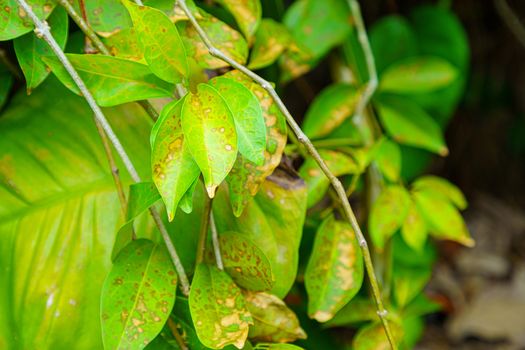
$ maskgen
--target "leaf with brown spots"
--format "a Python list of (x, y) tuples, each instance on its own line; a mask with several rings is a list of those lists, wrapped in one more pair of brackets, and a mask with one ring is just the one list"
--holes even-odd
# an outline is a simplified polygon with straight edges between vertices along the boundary
[(119, 58), (130, 60), (146, 64), (146, 60), (144, 58), (144, 49), (139, 41), (135, 28), (127, 28), (116, 33), (106, 38), (100, 38), (103, 42), (108, 48), (111, 54), (112, 55)]
[(332, 215), (323, 221), (316, 234), (314, 245), (305, 273), (305, 285), (309, 299), (308, 304), (308, 316), (320, 322), (325, 322), (329, 320), (346, 304), (356, 295), (362, 285), (364, 274), (363, 259), (356, 236), (350, 225), (346, 222), (336, 220)]
[(172, 221), (179, 203), (185, 194), (199, 177), (200, 171), (188, 148), (187, 141), (183, 133), (181, 122), (181, 112), (184, 99), (169, 103), (164, 107), (158, 120), (154, 126), (151, 133), (152, 151), (152, 174), (153, 180), (159, 191), (167, 210), (169, 220)]
[[(16, 0), (0, 0), (0, 41), (4, 41), (16, 38), (31, 31), (34, 27), (33, 23), (26, 12), (19, 6)], [(31, 0), (31, 6), (38, 18), (43, 19), (47, 18), (49, 16), (56, 5), (56, 2), (51, 0)]]
[(177, 280), (177, 276), (169, 256), (163, 247), (145, 239), (138, 239), (127, 245), (118, 255), (111, 270), (105, 280), (101, 294), (101, 310), (102, 336), (105, 349), (143, 349), (160, 332), (172, 309), (175, 299)]
[(189, 305), (191, 314), (199, 340), (206, 346), (213, 349), (221, 349), (227, 345), (232, 344), (241, 350), (247, 339), (249, 327), (253, 322), (252, 317), (246, 306), (244, 298), (240, 290), (226, 272), (220, 270), (214, 266), (205, 264), (199, 264), (196, 269), (192, 283), (189, 298)]
[[(352, 344), (352, 349), (357, 350), (386, 350), (391, 349), (391, 346), (385, 332), (381, 322), (377, 321), (361, 328), (359, 330), (353, 339)], [(389, 321), (389, 325), (393, 335), (398, 344), (401, 342), (403, 335), (403, 328), (396, 322)]]
[(215, 88), (207, 84), (198, 84), (196, 93), (191, 93), (185, 97), (182, 109), (182, 128), (188, 148), (203, 175), (206, 188), (210, 198), (214, 197), (216, 188), (222, 182), (233, 167), (237, 154), (237, 134), (232, 113), (224, 100)]
[(257, 292), (243, 291), (248, 309), (251, 313), (254, 320), (254, 325), (250, 327), (249, 338), (258, 342), (264, 341), (271, 342), (292, 342), (298, 339), (306, 339), (306, 334), (300, 326), (298, 318), (292, 310), (288, 308), (284, 302), (274, 295), (262, 292)]
[(162, 11), (146, 6), (140, 6), (128, 1), (123, 1), (130, 14), (138, 37), (144, 49), (144, 56), (152, 72), (163, 80), (173, 83), (181, 82), (182, 77), (188, 76), (188, 63), (186, 59), (186, 54), (184, 46), (177, 29), (168, 17)]
[(131, 27), (132, 22), (128, 13), (121, 1), (109, 0), (73, 0), (72, 4), (75, 8), (78, 15), (83, 13), (79, 5), (83, 3), (85, 9), (85, 14), (90, 27), (100, 35), (98, 36), (107, 37), (120, 31)]
[(270, 65), (276, 61), (280, 57), (283, 52), (287, 50), (293, 39), (287, 28), (280, 23), (268, 18), (263, 18), (255, 35), (255, 41), (250, 56), (249, 69), (260, 69)]
[(232, 14), (245, 37), (250, 41), (257, 29), (261, 20), (262, 10), (260, 0), (217, 0), (217, 2), (227, 9)]

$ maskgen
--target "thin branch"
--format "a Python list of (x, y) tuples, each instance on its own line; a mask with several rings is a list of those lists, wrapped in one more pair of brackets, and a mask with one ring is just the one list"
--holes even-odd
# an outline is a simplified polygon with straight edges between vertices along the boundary
[[(81, 92), (83, 96), (91, 108), (97, 120), (120, 157), (134, 182), (140, 182), (141, 180), (132, 162), (114, 131), (92, 95), (79, 75), (57, 43), (50, 31), (50, 27), (46, 22), (39, 19), (25, 0), (16, 0), (20, 6), (28, 15), (35, 26), (35, 32), (38, 37), (46, 41), (52, 50), (71, 77)], [(162, 235), (178, 274), (181, 282), (181, 290), (187, 296), (189, 292), (189, 285), (188, 280), (179, 257), (176, 251), (158, 212), (153, 208), (149, 208), (153, 218)]]
[(203, 262), (206, 245), (206, 241), (208, 233), (209, 227), (210, 217), (212, 206), (212, 199), (205, 195), (204, 204), (198, 243), (197, 247), (196, 258), (196, 266)]
[(220, 244), (218, 236), (218, 233), (213, 213), (214, 212), (210, 211), (210, 226), (212, 234), (212, 241), (216, 263), (218, 269), (223, 270), (224, 270), (224, 266), (221, 253)]
[(494, 4), (498, 13), (510, 30), (522, 45), (525, 46), (525, 28), (517, 16), (512, 9), (505, 0), (494, 0)]
[(398, 349), (388, 323), (387, 317), (388, 313), (383, 304), (377, 280), (375, 275), (370, 253), (367, 242), (360, 228), (355, 215), (346, 196), (345, 189), (342, 184), (336, 176), (334, 176), (309, 139), (304, 133), (290, 113), (270, 83), (243, 65), (232, 59), (214, 46), (209, 38), (194, 16), (184, 0), (177, 0), (177, 3), (182, 9), (206, 46), (211, 55), (222, 60), (252, 79), (268, 92), (275, 102), (279, 109), (285, 116), (288, 124), (297, 137), (298, 141), (304, 145), (307, 151), (317, 163), (325, 175), (330, 181), (337, 194), (341, 201), (346, 216), (349, 222), (356, 234), (363, 256), (367, 272), (378, 311), (377, 313), (381, 320), (392, 349)]
[(173, 321), (170, 316), (167, 321), (167, 324), (171, 331), (178, 345), (181, 350), (189, 350), (184, 341), (174, 321)]

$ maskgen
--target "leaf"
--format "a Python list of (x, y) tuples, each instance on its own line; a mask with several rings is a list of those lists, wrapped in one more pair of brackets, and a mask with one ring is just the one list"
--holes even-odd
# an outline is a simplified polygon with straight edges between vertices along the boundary
[[(161, 80), (152, 74), (147, 66), (134, 61), (130, 61), (110, 56), (75, 54), (67, 54), (67, 57), (76, 69), (97, 102), (101, 106), (112, 106), (128, 102), (157, 97), (168, 97), (172, 95), (173, 87), (169, 84)], [(50, 67), (53, 72), (65, 86), (76, 94), (80, 94), (79, 89), (65, 69), (56, 57), (43, 57), (43, 61)]]
[(186, 97), (182, 109), (182, 127), (188, 148), (203, 175), (206, 188), (210, 198), (214, 197), (216, 189), (229, 173), (235, 161), (237, 154), (237, 136), (232, 114), (226, 103), (219, 93), (212, 86), (205, 84), (199, 84), (195, 94), (191, 93)]
[(260, 0), (217, 0), (217, 2), (227, 9), (234, 17), (241, 31), (249, 41), (255, 33), (261, 20), (262, 10)]
[(182, 109), (185, 98), (171, 102), (164, 107), (158, 120), (154, 126), (151, 133), (152, 151), (152, 174), (153, 180), (159, 191), (165, 205), (169, 220), (172, 221), (175, 215), (175, 212), (185, 194), (199, 177), (200, 171), (188, 148), (188, 141), (184, 135), (181, 121)]
[(302, 128), (307, 136), (314, 139), (325, 137), (342, 124), (345, 119), (352, 116), (357, 103), (360, 97), (360, 93), (354, 86), (343, 83), (337, 83), (326, 88), (316, 97), (306, 113)]
[(143, 349), (162, 329), (172, 309), (175, 299), (177, 276), (167, 251), (150, 241), (142, 239), (134, 240), (120, 252), (102, 287), (101, 298), (101, 310), (102, 336), (105, 349)]
[(251, 314), (254, 320), (254, 324), (250, 329), (249, 335), (250, 339), (260, 342), (275, 342), (279, 343), (292, 342), (298, 339), (306, 339), (306, 334), (300, 326), (299, 321), (293, 311), (289, 309), (282, 300), (271, 294), (259, 292), (257, 293), (244, 290), (243, 294), (245, 298), (247, 307)]
[(423, 291), (423, 289), (430, 279), (432, 271), (431, 268), (403, 268), (398, 266), (394, 269), (393, 274), (394, 293), (397, 304), (400, 308), (404, 308), (407, 305), (419, 294)]
[(350, 225), (345, 222), (336, 220), (332, 215), (323, 221), (317, 231), (313, 249), (305, 273), (305, 285), (308, 295), (308, 316), (320, 322), (325, 322), (329, 320), (346, 304), (356, 295), (362, 285), (364, 274), (364, 268), (363, 259), (356, 236)]
[(407, 244), (409, 246), (415, 250), (420, 252), (423, 251), (424, 246), (426, 242), (428, 232), (425, 221), (419, 210), (416, 205), (412, 199), (410, 199), (410, 203), (407, 215), (402, 225), (401, 232), (403, 239)]
[(400, 143), (425, 149), (443, 156), (448, 155), (448, 149), (445, 143), (442, 132), (438, 124), (424, 111), (419, 107), (408, 100), (404, 100), (390, 97), (391, 98), (383, 98), (378, 105), (379, 115), (382, 124), (390, 136), (395, 140)]
[[(303, 45), (295, 41), (295, 38), (294, 41), (283, 54), (279, 61), (279, 65), (282, 71), (280, 79), (280, 82), (284, 84), (295, 78), (300, 76), (311, 70), (315, 62), (312, 53)], [(296, 5), (302, 2), (295, 2)]]
[(396, 182), (400, 179), (401, 165), (401, 150), (398, 144), (395, 143), (386, 138), (382, 138), (378, 147), (374, 155), (374, 159), (378, 166), (381, 171), (389, 181)]
[[(34, 24), (27, 14), (19, 5), (16, 0), (0, 0), (0, 41), (6, 41), (16, 38), (33, 30)], [(51, 13), (56, 5), (54, 1), (48, 0), (35, 0), (31, 2), (31, 6), (36, 15), (40, 19), (46, 19)]]
[[(26, 80), (28, 94), (46, 79), (50, 72), (47, 69), (46, 65), (42, 60), (41, 56), (52, 56), (53, 52), (47, 43), (43, 40), (37, 37), (35, 33), (31, 32), (23, 36), (16, 38), (13, 42), (17, 58)], [(64, 50), (68, 34), (68, 16), (66, 11), (61, 7), (57, 7), (49, 17), (48, 22), (51, 28), (51, 33), (57, 42), (60, 48)]]
[(153, 205), (160, 199), (160, 195), (152, 182), (143, 182), (139, 183), (135, 183), (130, 185), (129, 197), (128, 198), (127, 219), (130, 220), (138, 216)]
[(442, 306), (438, 303), (430, 299), (423, 293), (417, 295), (405, 309), (403, 312), (403, 317), (407, 318), (412, 317), (417, 317), (436, 312), (441, 310)]
[(372, 206), (368, 224), (370, 236), (374, 245), (379, 249), (383, 249), (386, 242), (401, 226), (408, 214), (410, 203), (410, 195), (403, 186), (393, 185), (384, 189), (375, 201)]
[(412, 183), (413, 190), (417, 191), (421, 191), (432, 192), (436, 195), (440, 195), (445, 199), (450, 200), (458, 209), (463, 210), (467, 208), (468, 204), (466, 199), (460, 189), (456, 186), (445, 179), (435, 176), (422, 176)]
[(211, 265), (199, 264), (196, 269), (193, 279), (189, 297), (189, 304), (192, 318), (194, 321), (197, 334), (201, 342), (206, 346), (213, 349), (220, 349), (227, 345), (232, 344), (241, 350), (247, 338), (249, 325), (253, 324), (253, 320), (247, 308), (240, 290), (231, 279), (228, 274)]
[[(354, 336), (352, 344), (352, 349), (357, 350), (377, 350), (390, 349), (391, 347), (384, 330), (382, 323), (378, 321), (370, 324), (359, 329), (356, 335)], [(390, 328), (395, 340), (396, 340), (398, 345), (402, 339), (403, 335), (403, 328), (396, 322), (389, 322)]]
[(322, 325), (326, 327), (334, 327), (349, 326), (367, 321), (374, 321), (379, 319), (377, 313), (377, 308), (374, 302), (369, 299), (361, 297), (356, 297), (348, 303), (339, 311), (335, 315), (331, 320), (330, 320)]
[(192, 350), (208, 350), (209, 348), (204, 346), (200, 341), (195, 330), (194, 322), (192, 320), (188, 299), (178, 296), (177, 296), (173, 313), (173, 319), (183, 339), (185, 344)]
[(431, 235), (439, 239), (447, 239), (455, 241), (469, 247), (475, 244), (474, 240), (471, 238), (465, 223), (459, 212), (448, 200), (444, 199), (440, 196), (436, 196), (433, 192), (430, 192), (426, 191), (416, 191), (412, 193), (414, 201), (425, 219), (427, 226), (430, 231)]
[(135, 28), (128, 28), (119, 31), (106, 38), (100, 38), (113, 56), (146, 64), (146, 60), (144, 58), (144, 49), (139, 41), (139, 39)]
[(193, 198), (194, 192), (198, 182), (199, 182), (199, 178), (197, 178), (190, 187), (185, 193), (181, 199), (179, 203), (179, 206), (182, 211), (187, 214), (191, 213), (193, 209)]
[(445, 87), (452, 83), (458, 77), (458, 70), (447, 61), (438, 57), (424, 56), (414, 56), (406, 59), (391, 66), (386, 69), (380, 79), (379, 90), (383, 92), (391, 92), (403, 94), (422, 94)]
[(231, 111), (234, 119), (238, 142), (239, 153), (248, 160), (258, 165), (262, 165), (265, 159), (264, 154), (266, 146), (266, 132), (265, 121), (262, 114), (260, 103), (253, 93), (241, 83), (225, 77), (217, 77), (210, 80), (209, 84), (214, 87), (223, 98)]
[(257, 350), (302, 350), (304, 349), (300, 347), (292, 344), (272, 343), (259, 343), (252, 349)]
[(253, 70), (260, 69), (268, 66), (275, 62), (288, 47), (292, 43), (293, 39), (289, 31), (284, 25), (269, 18), (263, 18), (255, 34), (254, 44), (251, 51), (250, 60), (248, 67)]
[(183, 43), (175, 26), (167, 16), (162, 11), (146, 6), (138, 6), (131, 2), (124, 2), (130, 14), (140, 42), (144, 50), (144, 57), (151, 71), (160, 78), (171, 83), (176, 83), (181, 81), (181, 76), (187, 76), (189, 72), (185, 49)]
[[(125, 7), (120, 1), (110, 0), (92, 0), (86, 1), (74, 0), (73, 5), (79, 14), (85, 13), (87, 17), (87, 21), (92, 29), (96, 31), (99, 36), (108, 37), (120, 31), (131, 27), (132, 23), (131, 19)], [(80, 6), (81, 2), (84, 6), (86, 11), (81, 10)]]

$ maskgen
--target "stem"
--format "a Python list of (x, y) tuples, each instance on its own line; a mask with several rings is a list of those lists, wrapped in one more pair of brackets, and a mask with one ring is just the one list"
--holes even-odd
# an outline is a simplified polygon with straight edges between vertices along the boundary
[[(121, 159), (134, 182), (140, 182), (141, 180), (132, 162), (114, 131), (92, 95), (79, 75), (55, 40), (50, 31), (50, 27), (46, 22), (39, 19), (25, 0), (16, 0), (19, 5), (27, 14), (35, 26), (35, 32), (38, 38), (45, 40), (80, 90), (82, 95), (88, 103), (101, 127)], [(150, 208), (150, 212), (162, 235), (180, 279), (181, 283), (181, 290), (185, 295), (189, 295), (189, 285), (188, 280), (179, 258), (159, 214), (154, 208)]]
[(214, 216), (212, 211), (210, 211), (210, 224), (212, 235), (212, 241), (214, 250), (214, 254), (216, 259), (216, 263), (217, 267), (221, 270), (224, 270), (224, 266), (221, 253), (220, 247), (220, 243), (219, 241), (217, 228), (215, 223)]
[(208, 233), (212, 203), (212, 199), (205, 195), (204, 203), (204, 207), (202, 217), (200, 230), (198, 243), (196, 255), (196, 266), (203, 262), (206, 245), (206, 241)]
[[(208, 52), (213, 56), (219, 58), (252, 79), (268, 92), (275, 102), (279, 109), (286, 118), (288, 124), (297, 137), (298, 141), (304, 145), (307, 151), (314, 159), (322, 170), (331, 183), (341, 201), (346, 216), (357, 236), (372, 289), (377, 308), (377, 313), (381, 320), (392, 349), (395, 350), (397, 347), (388, 323), (387, 316), (388, 313), (383, 304), (377, 280), (375, 275), (370, 253), (367, 242), (360, 228), (354, 213), (346, 196), (345, 190), (342, 184), (336, 176), (334, 176), (309, 139), (303, 132), (282, 101), (270, 83), (243, 65), (235, 61), (218, 49), (214, 47), (206, 33), (199, 24), (184, 0), (177, 0), (177, 4), (182, 8), (191, 23), (208, 49)], [(354, 12), (355, 15), (359, 14)]]
[(498, 13), (504, 22), (510, 30), (522, 45), (525, 46), (525, 28), (521, 22), (520, 22), (519, 18), (505, 0), (494, 0), (494, 4)]
[(188, 350), (188, 348), (184, 342), (184, 340), (178, 330), (176, 325), (170, 316), (167, 321), (167, 324), (171, 331), (178, 345), (181, 350)]

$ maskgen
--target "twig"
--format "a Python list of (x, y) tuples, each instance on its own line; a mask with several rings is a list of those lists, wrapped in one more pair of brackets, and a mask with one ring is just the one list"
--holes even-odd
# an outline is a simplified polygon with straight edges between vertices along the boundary
[(209, 227), (210, 217), (212, 206), (212, 199), (205, 195), (203, 212), (202, 217), (196, 255), (196, 260), (195, 264), (197, 265), (203, 262), (206, 245), (206, 241), (208, 233)]
[(178, 345), (181, 350), (189, 350), (185, 343), (184, 344), (184, 340), (178, 330), (176, 325), (174, 321), (173, 321), (170, 316), (167, 321), (167, 324), (171, 331)]
[(194, 16), (184, 0), (177, 0), (177, 3), (182, 9), (206, 46), (211, 55), (222, 60), (249, 77), (267, 91), (286, 118), (288, 124), (295, 134), (299, 142), (303, 144), (310, 155), (317, 163), (325, 175), (330, 181), (337, 194), (341, 201), (346, 216), (349, 222), (356, 234), (363, 256), (365, 265), (372, 289), (377, 308), (377, 313), (381, 320), (392, 349), (395, 350), (397, 347), (388, 323), (387, 317), (388, 313), (383, 304), (377, 280), (375, 275), (370, 253), (367, 242), (360, 228), (354, 213), (346, 196), (345, 190), (342, 184), (336, 176), (334, 176), (309, 139), (304, 133), (290, 113), (270, 83), (243, 65), (232, 59), (214, 46), (207, 35)]
[(512, 9), (505, 0), (494, 0), (494, 4), (498, 13), (510, 30), (522, 45), (525, 46), (525, 28), (516, 15)]
[[(141, 180), (133, 164), (117, 136), (100, 108), (96, 103), (94, 98), (79, 75), (57, 43), (50, 31), (50, 27), (46, 22), (39, 19), (25, 0), (16, 0), (29, 17), (35, 26), (35, 32), (38, 38), (45, 40), (73, 80), (79, 89), (92, 110), (97, 120), (120, 157), (134, 182), (140, 182)], [(165, 227), (158, 213), (154, 208), (149, 208), (153, 218), (163, 237), (181, 282), (181, 290), (187, 296), (189, 292), (189, 284), (186, 274)]]
[(224, 270), (224, 266), (221, 253), (220, 245), (217, 228), (215, 223), (214, 216), (212, 211), (210, 211), (210, 224), (212, 235), (212, 241), (216, 263), (218, 269), (223, 270)]

